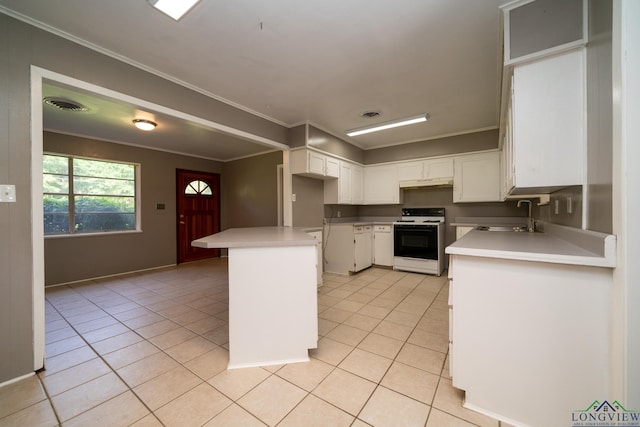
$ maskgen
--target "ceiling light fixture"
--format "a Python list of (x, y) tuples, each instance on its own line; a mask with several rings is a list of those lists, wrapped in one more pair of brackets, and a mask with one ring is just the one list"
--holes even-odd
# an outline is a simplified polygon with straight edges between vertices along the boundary
[(133, 124), (139, 129), (145, 131), (150, 131), (154, 129), (158, 125), (154, 122), (149, 120), (143, 119), (135, 119), (131, 121), (133, 122)]
[(193, 7), (199, 0), (148, 0), (150, 4), (154, 7), (172, 18), (177, 21)]
[(347, 135), (351, 137), (365, 134), (369, 133), (393, 128), (427, 121), (429, 118), (429, 114), (422, 114), (420, 115), (393, 121), (379, 124), (377, 125), (346, 131)]

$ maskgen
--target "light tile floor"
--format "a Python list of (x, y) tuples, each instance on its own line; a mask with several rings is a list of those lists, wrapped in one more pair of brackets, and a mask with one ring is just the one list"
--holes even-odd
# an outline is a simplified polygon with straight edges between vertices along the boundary
[(46, 289), (46, 369), (39, 374), (0, 388), (0, 426), (160, 426), (405, 426), (500, 426), (499, 422), (462, 407), (463, 392), (453, 388), (448, 372), (448, 315), (446, 278), (372, 268), (351, 276), (326, 275), (318, 294), (319, 342), (309, 362), (257, 368), (226, 370), (228, 359), (228, 282), (226, 259), (218, 259)]

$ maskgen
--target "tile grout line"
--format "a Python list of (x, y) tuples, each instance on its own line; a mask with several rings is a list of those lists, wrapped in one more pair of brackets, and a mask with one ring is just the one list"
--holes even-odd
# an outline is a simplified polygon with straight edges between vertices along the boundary
[[(376, 387), (364, 404), (358, 413), (356, 419), (360, 419), (359, 417), (362, 412), (372, 397), (376, 390), (380, 387), (387, 389), (402, 395), (415, 401), (419, 403), (423, 403), (411, 397), (393, 390), (389, 389), (381, 384), (382, 380), (396, 360), (401, 351), (405, 347), (408, 342), (408, 340), (416, 329), (419, 322), (419, 320), (411, 331), (402, 345), (392, 360), (392, 362), (376, 385)], [(393, 311), (396, 308), (417, 288), (422, 281), (417, 283), (407, 295), (394, 306), (394, 308), (381, 320), (385, 320)], [(421, 318), (426, 314), (429, 309), (435, 302), (437, 297), (445, 286), (443, 284), (434, 299), (424, 311), (421, 316)], [(430, 414), (433, 407), (431, 403), (431, 405), (429, 405), (429, 410), (427, 414), (427, 418), (425, 421), (425, 426), (428, 421), (429, 414)], [(440, 382), (442, 370), (444, 366), (444, 361), (443, 365), (440, 370), (438, 383)], [(434, 390), (434, 396), (432, 402), (435, 397), (436, 392)], [(398, 281), (394, 282), (394, 284), (401, 280), (400, 278)], [(446, 360), (446, 355), (448, 352), (445, 355), (445, 362)], [(407, 277), (408, 275), (402, 276)], [(392, 321), (389, 322), (396, 323)]]
[[(50, 300), (49, 302), (56, 311), (68, 324), (74, 331), (86, 344), (97, 356), (105, 365), (109, 367), (110, 371), (126, 386), (128, 390), (132, 392), (134, 395), (147, 410), (159, 421), (157, 417), (154, 412), (148, 406), (135, 392), (129, 385), (109, 363), (104, 359), (103, 355), (98, 352), (86, 339), (80, 332), (78, 332), (74, 325), (70, 324), (66, 318)], [(125, 393), (127, 391), (115, 395), (105, 401), (98, 404), (87, 409), (87, 410), (75, 415), (72, 419), (97, 407)], [(72, 288), (69, 288), (84, 298), (89, 302), (103, 311), (104, 310), (92, 301), (87, 298), (79, 292)], [(50, 403), (60, 424), (61, 425), (63, 424), (60, 420), (53, 404), (53, 401), (50, 397)], [(86, 384), (96, 379), (93, 379), (79, 385)], [(48, 396), (48, 392), (46, 391), (46, 387), (43, 382), (42, 384)], [(139, 336), (141, 336), (134, 331), (127, 327), (130, 331), (135, 333)], [(147, 416), (148, 414), (136, 421), (139, 421)], [(109, 374), (107, 373), (97, 378), (99, 378)], [(111, 318), (113, 316), (105, 311)], [(114, 318), (117, 321), (122, 324), (119, 320)], [(45, 360), (45, 369), (46, 367), (46, 358)], [(68, 389), (64, 392), (69, 391)], [(149, 343), (152, 345), (154, 343)], [(72, 367), (66, 368), (68, 369)]]
[[(232, 398), (208, 382), (219, 373), (208, 379), (201, 376), (185, 366), (185, 364), (179, 361), (169, 354), (164, 351), (167, 349), (162, 349), (149, 340), (151, 338), (146, 338), (117, 318), (100, 305), (100, 301), (96, 302), (91, 298), (103, 298), (98, 294), (80, 292), (72, 287), (66, 287), (70, 290), (99, 309), (119, 324), (125, 326), (127, 330), (133, 332), (139, 337), (156, 348), (162, 353), (166, 355), (177, 363), (194, 374), (201, 380), (198, 385), (173, 398), (168, 402), (162, 405), (159, 409), (192, 390), (201, 384), (206, 383), (214, 389), (230, 400), (230, 404), (216, 414), (207, 421), (208, 423), (235, 403), (253, 417), (264, 422), (254, 414), (239, 403), (240, 399), (245, 396), (267, 380), (274, 376), (304, 391), (304, 395), (275, 425), (281, 424), (288, 416), (300, 406), (305, 399), (312, 395), (316, 398), (349, 415), (354, 417), (353, 423), (358, 421), (363, 422), (359, 417), (377, 389), (381, 387), (399, 394), (413, 401), (424, 404), (429, 406), (429, 410), (425, 424), (427, 423), (431, 415), (437, 391), (441, 384), (443, 379), (443, 370), (446, 363), (446, 359), (449, 355), (448, 348), (445, 354), (445, 360), (443, 361), (438, 374), (438, 381), (429, 405), (404, 393), (389, 388), (381, 384), (381, 383), (390, 370), (394, 363), (406, 364), (397, 360), (398, 356), (406, 346), (410, 337), (414, 334), (423, 318), (433, 308), (439, 303), (439, 299), (446, 289), (446, 281), (440, 286), (438, 291), (427, 307), (421, 313), (418, 321), (411, 327), (406, 339), (405, 338), (393, 358), (387, 360), (391, 361), (389, 365), (385, 370), (380, 379), (375, 382), (375, 386), (372, 392), (364, 402), (357, 414), (354, 415), (347, 411), (332, 403), (327, 401), (313, 393), (326, 378), (338, 369), (345, 372), (367, 381), (372, 381), (338, 366), (353, 353), (356, 348), (366, 353), (382, 357), (387, 357), (358, 347), (368, 337), (375, 333), (376, 326), (370, 329), (362, 329), (357, 326), (347, 325), (345, 322), (352, 318), (357, 314), (374, 318), (378, 321), (376, 325), (378, 325), (382, 322), (385, 321), (404, 326), (407, 326), (402, 323), (398, 323), (392, 320), (386, 320), (395, 312), (409, 315), (414, 314), (410, 311), (401, 311), (396, 309), (404, 302), (411, 302), (406, 300), (412, 297), (421, 296), (414, 294), (419, 288), (424, 278), (411, 286), (408, 292), (409, 286), (398, 288), (404, 294), (381, 319), (374, 316), (369, 316), (366, 314), (362, 314), (358, 311), (352, 311), (350, 315), (344, 320), (340, 322), (336, 322), (332, 320), (324, 319), (336, 323), (331, 329), (327, 330), (325, 334), (321, 336), (319, 334), (319, 338), (333, 339), (328, 336), (331, 331), (341, 325), (346, 326), (366, 332), (362, 339), (358, 340), (356, 344), (352, 346), (348, 353), (343, 357), (334, 365), (312, 356), (310, 357), (324, 363), (327, 363), (331, 368), (321, 380), (308, 391), (290, 380), (282, 376), (280, 372), (286, 365), (282, 365), (275, 370), (271, 371), (262, 367), (261, 368), (269, 374), (258, 383), (253, 386), (236, 399)], [(128, 295), (121, 293), (122, 289), (118, 289), (98, 283), (94, 283), (103, 289), (120, 297), (129, 302), (136, 304), (139, 308), (143, 308), (160, 317), (164, 320), (168, 320), (180, 327), (185, 329), (206, 340), (213, 343), (218, 347), (227, 351), (229, 350), (218, 343), (210, 341), (199, 332), (196, 332), (188, 327), (189, 324), (195, 322), (183, 323), (179, 323), (166, 315), (153, 310), (146, 305), (138, 302)], [(366, 277), (367, 281), (364, 285), (361, 282), (354, 286), (354, 280), (350, 279), (344, 282), (335, 281), (339, 285), (326, 291), (325, 295), (333, 291), (341, 289), (346, 286), (352, 286), (348, 291), (349, 295), (342, 297), (331, 305), (326, 306), (325, 311), (333, 307), (341, 301), (346, 301), (359, 302), (347, 299), (356, 294), (380, 279), (384, 274), (377, 276)], [(160, 421), (155, 414), (142, 400), (128, 384), (91, 344), (85, 338), (83, 334), (79, 333), (75, 326), (71, 325), (56, 306), (51, 301), (47, 301), (57, 313), (62, 317), (70, 328), (85, 342), (87, 346), (93, 350), (96, 354), (122, 382), (126, 385), (127, 389), (131, 391), (150, 413), (153, 414), (156, 420)], [(158, 288), (154, 286), (149, 288), (141, 286), (141, 289), (154, 294), (168, 301), (174, 298), (188, 297), (190, 293), (196, 293), (204, 290), (202, 286), (195, 286), (190, 288), (188, 292), (175, 296), (168, 296), (161, 293), (157, 292), (158, 289), (169, 288), (172, 284), (158, 280), (158, 284), (166, 285)], [(376, 295), (365, 294), (371, 298), (358, 309), (359, 310), (368, 305), (373, 301), (378, 298), (386, 299), (391, 301), (401, 294), (389, 294), (395, 298), (385, 298), (383, 295), (409, 275), (405, 274), (404, 275), (389, 283), (382, 282), (384, 289)], [(190, 304), (190, 300), (185, 301), (181, 301), (177, 303), (190, 308), (188, 309), (222, 320), (216, 315), (199, 309), (203, 307), (195, 307)], [(40, 377), (39, 379), (52, 406), (52, 401)], [(444, 411), (449, 415), (467, 422), (472, 423), (457, 416)], [(412, 364), (407, 366), (433, 374), (423, 369), (415, 367)], [(388, 338), (397, 339), (383, 334), (378, 334)], [(138, 284), (128, 281), (133, 287)], [(59, 422), (59, 416), (53, 407), (57, 418)], [(120, 393), (109, 400), (121, 395)], [(124, 365), (127, 366), (138, 361)], [(154, 322), (146, 326), (151, 325), (158, 322)], [(108, 337), (103, 339), (105, 340), (113, 337)], [(351, 310), (342, 310), (346, 312)], [(343, 344), (341, 341), (335, 341)], [(426, 348), (431, 350), (430, 346)], [(78, 323), (79, 325), (86, 322)], [(156, 304), (151, 302), (148, 304)], [(87, 410), (95, 408), (95, 406)], [(228, 306), (228, 301), (225, 302)], [(88, 319), (88, 322), (93, 321)], [(103, 341), (102, 339), (96, 342)], [(171, 293), (168, 289), (167, 292)], [(421, 347), (421, 345), (415, 344)], [(150, 379), (144, 382), (152, 380)], [(385, 308), (381, 306), (380, 308)], [(143, 315), (137, 317), (145, 316)], [(75, 415), (79, 416), (80, 414)]]

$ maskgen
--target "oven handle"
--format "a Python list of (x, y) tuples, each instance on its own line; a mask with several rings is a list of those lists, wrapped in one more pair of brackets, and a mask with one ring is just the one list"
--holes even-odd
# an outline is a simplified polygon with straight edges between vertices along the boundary
[(394, 224), (394, 229), (402, 231), (403, 230), (412, 230), (430, 228), (437, 228), (439, 224), (422, 224), (418, 225), (398, 224)]

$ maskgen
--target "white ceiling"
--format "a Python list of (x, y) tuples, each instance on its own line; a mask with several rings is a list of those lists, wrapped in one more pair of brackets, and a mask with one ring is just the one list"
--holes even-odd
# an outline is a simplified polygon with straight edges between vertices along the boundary
[[(498, 127), (501, 74), (501, 39), (499, 6), (505, 0), (333, 0), (315, 1), (293, 0), (262, 1), (256, 0), (203, 0), (178, 22), (158, 12), (145, 0), (0, 0), (0, 11), (98, 47), (188, 86), (286, 126), (309, 122), (364, 149), (369, 149)], [(74, 98), (82, 103), (99, 105), (102, 114), (77, 114), (72, 121), (53, 109), (44, 108), (45, 128), (144, 145), (146, 136), (131, 132), (130, 124), (118, 114), (129, 114), (136, 106), (68, 87), (45, 85), (45, 92)], [(231, 143), (230, 136), (194, 123), (163, 117), (172, 124), (154, 132), (154, 143), (161, 139), (163, 149), (223, 160), (249, 155), (266, 149), (243, 141)], [(422, 113), (430, 113), (429, 122), (351, 138), (345, 135), (346, 130)], [(370, 110), (382, 111), (382, 116), (365, 120), (359, 114)]]

